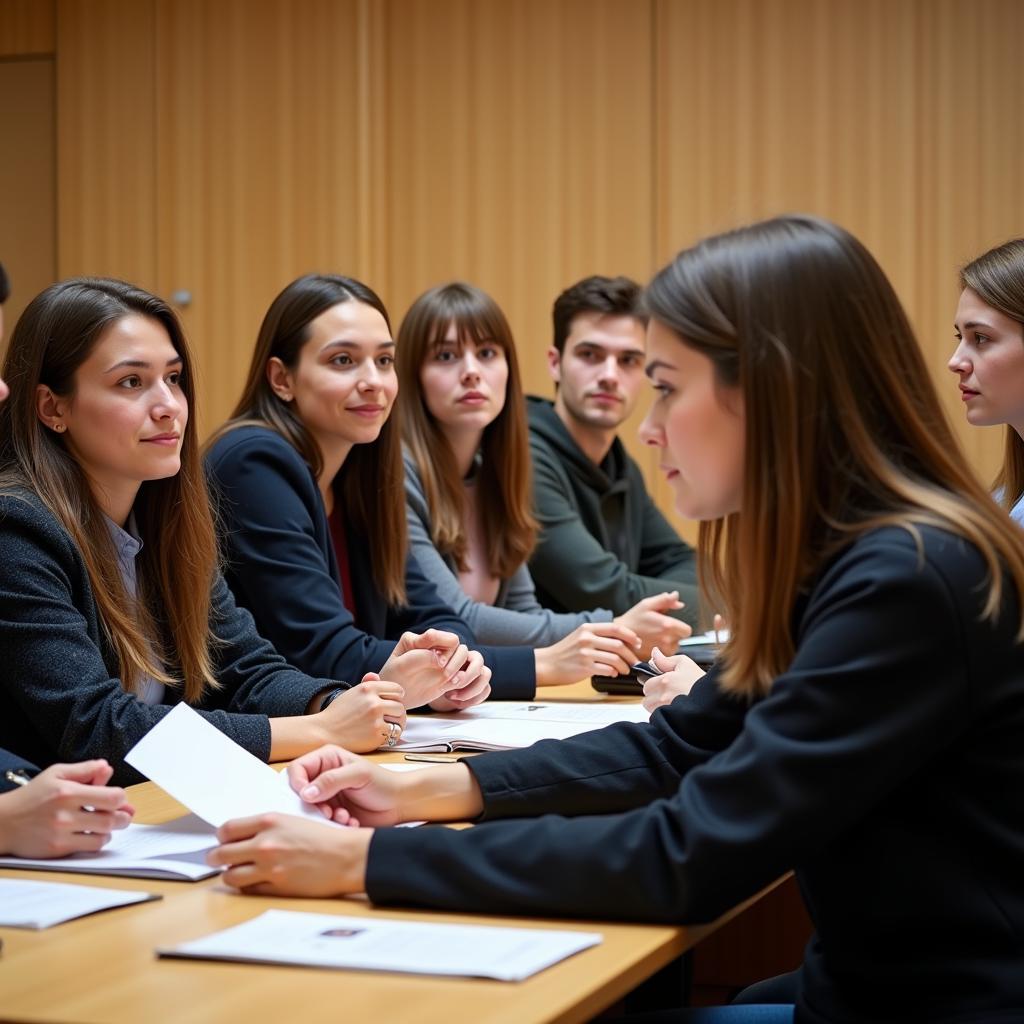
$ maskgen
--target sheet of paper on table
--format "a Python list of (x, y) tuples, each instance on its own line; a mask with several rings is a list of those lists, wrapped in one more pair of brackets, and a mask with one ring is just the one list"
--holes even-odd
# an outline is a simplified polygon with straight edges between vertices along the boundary
[(0, 926), (31, 929), (44, 929), (60, 923), (106, 910), (133, 904), (161, 899), (161, 895), (72, 884), (20, 880), (0, 878)]
[(207, 959), (452, 976), (482, 977), (516, 982), (602, 941), (600, 933), (428, 923), (271, 910), (245, 923), (178, 946), (156, 951), (163, 957)]

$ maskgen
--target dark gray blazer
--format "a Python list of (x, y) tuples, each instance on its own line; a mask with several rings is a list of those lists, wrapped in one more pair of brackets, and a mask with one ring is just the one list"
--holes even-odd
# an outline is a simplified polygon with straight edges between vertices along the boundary
[[(81, 552), (59, 522), (34, 494), (0, 495), (0, 739), (0, 746), (13, 749), (41, 765), (103, 757), (114, 767), (114, 784), (140, 782), (141, 776), (122, 761), (125, 754), (181, 697), (167, 687), (164, 704), (149, 706), (122, 688), (115, 654), (105, 636)], [(219, 573), (213, 586), (211, 622), (214, 668), (221, 689), (208, 694), (197, 708), (212, 724), (264, 761), (270, 753), (269, 717), (302, 715), (315, 693), (339, 684), (294, 671), (256, 631), (250, 614), (237, 606)]]

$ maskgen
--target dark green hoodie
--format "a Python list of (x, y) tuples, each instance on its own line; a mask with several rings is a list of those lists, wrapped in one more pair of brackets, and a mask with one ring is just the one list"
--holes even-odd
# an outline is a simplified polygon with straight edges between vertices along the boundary
[(644, 597), (675, 589), (686, 607), (674, 614), (696, 628), (699, 611), (695, 551), (681, 539), (649, 497), (640, 469), (617, 437), (601, 465), (595, 465), (575, 443), (548, 400), (531, 396), (527, 399), (536, 514), (542, 530), (529, 565), (541, 603), (560, 612), (603, 607), (622, 614)]

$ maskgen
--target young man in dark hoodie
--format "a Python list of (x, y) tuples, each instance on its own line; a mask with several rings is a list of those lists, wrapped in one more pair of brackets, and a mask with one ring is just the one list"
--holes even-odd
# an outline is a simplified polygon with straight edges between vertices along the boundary
[(535, 509), (542, 530), (529, 566), (541, 603), (559, 611), (579, 611), (602, 606), (620, 615), (641, 598), (676, 590), (685, 607), (670, 612), (695, 627), (699, 611), (695, 552), (680, 537), (653, 503), (637, 463), (628, 455), (616, 431), (633, 411), (644, 388), (645, 322), (639, 308), (640, 286), (628, 278), (591, 276), (569, 287), (556, 299), (553, 310), (554, 342), (548, 353), (549, 369), (556, 386), (555, 402), (530, 396), (528, 403)]

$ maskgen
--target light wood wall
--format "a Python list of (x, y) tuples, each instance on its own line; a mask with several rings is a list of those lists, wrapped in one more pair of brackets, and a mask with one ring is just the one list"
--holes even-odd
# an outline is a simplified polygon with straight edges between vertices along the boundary
[[(989, 476), (999, 460), (999, 431), (967, 429), (947, 370), (958, 264), (989, 246), (1024, 231), (1024, 123), (1019, 115), (1019, 51), (1024, 32), (1024, 3), (1008, 0), (56, 0), (59, 273), (117, 273), (168, 294), (185, 289), (192, 297), (182, 314), (200, 355), (206, 429), (225, 417), (238, 391), (261, 314), (280, 286), (307, 269), (334, 269), (363, 277), (383, 295), (397, 320), (418, 292), (446, 278), (464, 277), (493, 292), (516, 330), (528, 387), (548, 391), (544, 362), (551, 300), (564, 285), (589, 272), (626, 273), (644, 279), (678, 249), (706, 233), (787, 210), (807, 210), (837, 219), (863, 238), (892, 277), (913, 319), (951, 415), (980, 474)], [(649, 471), (654, 463), (630, 432), (630, 443)], [(652, 486), (667, 508), (667, 493), (651, 471)]]

